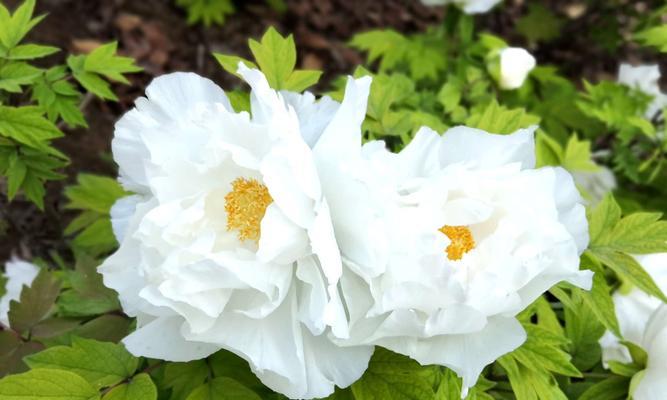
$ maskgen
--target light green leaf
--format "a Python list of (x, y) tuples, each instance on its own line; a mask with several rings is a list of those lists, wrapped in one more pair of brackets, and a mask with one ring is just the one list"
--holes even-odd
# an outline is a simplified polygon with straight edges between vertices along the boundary
[(103, 396), (103, 400), (156, 400), (158, 396), (156, 387), (149, 375), (145, 373), (142, 373), (135, 376), (127, 383), (115, 387)]
[(288, 79), (284, 83), (284, 90), (296, 92), (301, 92), (318, 82), (323, 71), (311, 70), (296, 70), (291, 73)]
[(55, 53), (61, 51), (56, 47), (33, 44), (25, 44), (23, 45), (19, 45), (10, 50), (4, 58), (11, 60), (30, 60), (44, 57)]
[(529, 114), (523, 109), (509, 109), (500, 105), (494, 100), (486, 106), (482, 113), (475, 113), (470, 116), (466, 122), (466, 125), (475, 128), (484, 130), (491, 133), (502, 134), (511, 134), (519, 129), (526, 128), (539, 123), (540, 119), (539, 117)]
[(584, 301), (602, 324), (609, 330), (619, 337), (622, 337), (615, 311), (614, 303), (611, 294), (611, 290), (605, 279), (601, 266), (590, 252), (585, 252), (582, 256), (582, 268), (589, 268), (595, 272), (593, 279), (592, 289), (589, 291), (581, 291), (581, 295)]
[(35, 0), (25, 0), (15, 11), (11, 16), (6, 8), (0, 4), (0, 42), (6, 48), (10, 50), (16, 46), (34, 26), (40, 22), (43, 17), (32, 18), (35, 5)]
[(657, 48), (660, 52), (667, 53), (667, 24), (663, 24), (663, 25), (652, 27), (635, 34), (635, 39), (643, 45), (646, 46), (651, 46)]
[(37, 107), (30, 106), (16, 107), (0, 106), (0, 137), (4, 136), (31, 147), (40, 149), (45, 147), (45, 142), (52, 139), (63, 136), (63, 134), (54, 124), (43, 117), (41, 110)]
[(222, 67), (228, 72), (238, 77), (242, 77), (238, 73), (238, 66), (241, 61), (247, 67), (251, 69), (256, 69), (258, 68), (256, 64), (243, 58), (237, 56), (231, 55), (226, 55), (218, 53), (214, 53), (213, 55)]
[(631, 256), (627, 254), (613, 250), (592, 248), (591, 251), (599, 260), (613, 270), (620, 276), (643, 291), (666, 302), (667, 298), (656, 284), (652, 278), (636, 260)]
[(532, 324), (524, 325), (528, 336), (526, 342), (512, 353), (516, 360), (529, 369), (541, 370), (551, 371), (562, 375), (574, 377), (580, 377), (581, 373), (571, 362), (571, 357), (568, 353), (561, 349), (561, 346), (568, 344), (567, 338), (553, 333), (544, 328)]
[(187, 398), (187, 400), (261, 400), (261, 398), (254, 392), (233, 379), (225, 377), (216, 378), (194, 390)]
[(10, 201), (15, 197), (18, 191), (24, 182), (27, 171), (27, 168), (24, 162), (16, 156), (15, 156), (10, 159), (9, 167), (6, 172), (7, 180), (7, 196)]
[(621, 217), (621, 209), (620, 207), (611, 194), (608, 194), (597, 206), (589, 216), (589, 226), (590, 242), (593, 244), (597, 243), (604, 234), (612, 229), (617, 224)]
[(124, 74), (142, 71), (142, 68), (135, 65), (133, 59), (129, 57), (116, 56), (117, 46), (117, 42), (111, 42), (98, 47), (85, 57), (83, 64), (83, 68), (86, 72), (100, 74), (111, 80), (127, 84), (130, 82), (124, 76)]
[(34, 67), (24, 62), (10, 62), (0, 66), (0, 90), (3, 90), (14, 93), (20, 93), (22, 90), (21, 86), (30, 84), (41, 74), (42, 70)]
[(435, 395), (433, 388), (434, 382), (437, 375), (437, 369), (433, 367), (423, 367), (408, 357), (396, 354), (382, 348), (378, 347), (370, 361), (369, 366), (362, 378), (353, 384), (351, 388), (356, 400), (373, 400), (377, 399), (398, 400), (422, 400), (433, 399)]
[(88, 210), (108, 215), (111, 208), (118, 199), (127, 195), (125, 191), (115, 179), (103, 176), (82, 173), (77, 176), (77, 185), (68, 186), (65, 190), (65, 195), (68, 200), (66, 207), (70, 209)]
[(571, 135), (565, 148), (564, 154), (562, 162), (562, 166), (570, 171), (597, 171), (599, 168), (592, 159), (591, 151), (590, 149), (591, 145), (590, 141), (578, 139), (577, 135)]
[(128, 352), (123, 345), (79, 338), (74, 338), (71, 347), (65, 346), (55, 346), (26, 358), (27, 364), (33, 369), (55, 369), (69, 371), (77, 374), (98, 389), (116, 384), (132, 376), (138, 366), (139, 360)]
[(8, 376), (0, 380), (0, 397), (4, 400), (96, 400), (100, 399), (98, 391), (82, 378), (76, 374), (67, 371), (48, 369), (37, 369), (21, 374)]
[(260, 42), (253, 40), (249, 40), (249, 45), (257, 63), (262, 71), (266, 76), (269, 83), (272, 88), (279, 90), (286, 89), (285, 85), (296, 65), (296, 48), (292, 34), (286, 37), (281, 36), (273, 27), (270, 27), (263, 36)]

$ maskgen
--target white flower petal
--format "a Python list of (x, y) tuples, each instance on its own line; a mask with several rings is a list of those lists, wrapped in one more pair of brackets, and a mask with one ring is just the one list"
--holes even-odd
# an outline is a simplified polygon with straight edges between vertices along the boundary
[(520, 163), (523, 169), (535, 168), (535, 156), (534, 133), (537, 128), (536, 126), (521, 130), (509, 135), (496, 135), (477, 129), (459, 126), (450, 129), (444, 133), (440, 147), (440, 159), (443, 166), (458, 163), (464, 163), (473, 167), (482, 168), (492, 168), (511, 163)]
[(316, 101), (314, 94), (307, 92), (300, 94), (286, 91), (282, 91), (281, 94), (288, 105), (293, 107), (299, 120), (301, 135), (306, 143), (312, 148), (316, 144), (327, 125), (329, 124), (340, 106), (340, 104), (329, 97), (325, 96)]
[(500, 88), (509, 90), (516, 89), (522, 86), (530, 71), (536, 67), (536, 60), (529, 52), (522, 48), (513, 47), (509, 47), (500, 51)]
[(261, 222), (261, 235), (259, 241), (259, 247), (257, 253), (257, 257), (260, 261), (269, 263), (274, 262), (284, 264), (294, 262), (308, 253), (309, 245), (308, 235), (304, 230), (289, 220), (280, 210), (276, 205), (272, 204), (267, 207), (264, 217)]

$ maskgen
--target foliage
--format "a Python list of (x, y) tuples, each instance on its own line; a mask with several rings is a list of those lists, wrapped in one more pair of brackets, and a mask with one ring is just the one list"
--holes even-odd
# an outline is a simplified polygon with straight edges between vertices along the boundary
[(38, 67), (32, 64), (45, 65), (40, 59), (59, 52), (59, 48), (23, 42), (25, 37), (45, 16), (32, 17), (36, 0), (27, 0), (12, 13), (0, 3), (0, 176), (7, 179), (6, 197), (11, 201), (20, 191), (40, 208), (44, 209), (45, 182), (64, 178), (60, 171), (68, 162), (68, 157), (53, 146), (53, 140), (63, 136), (62, 127), (88, 127), (79, 105), (86, 96), (95, 95), (102, 99), (117, 100), (108, 81), (129, 83), (124, 75), (140, 71), (132, 59), (116, 55), (116, 42), (103, 45), (86, 55), (71, 55), (67, 57), (67, 65), (53, 65), (48, 68)]
[[(383, 140), (394, 150), (400, 150), (423, 124), (441, 132), (460, 123), (504, 135), (537, 124), (536, 153), (538, 166), (559, 166), (576, 173), (598, 171), (601, 164), (615, 170), (620, 189), (588, 209), (590, 244), (579, 265), (594, 274), (590, 292), (564, 283), (553, 287), (517, 316), (528, 334), (525, 344), (488, 366), (466, 398), (476, 400), (599, 399), (624, 399), (646, 363), (647, 354), (636, 343), (624, 342), (634, 360), (629, 364), (610, 363), (610, 370), (603, 369), (599, 341), (606, 330), (622, 336), (611, 296), (616, 289), (634, 287), (666, 302), (666, 296), (632, 255), (667, 252), (667, 190), (665, 113), (651, 118), (644, 115), (652, 96), (609, 80), (589, 81), (567, 79), (556, 66), (539, 65), (519, 90), (502, 91), (498, 83), (498, 50), (509, 46), (502, 38), (477, 31), (479, 20), (448, 7), (444, 24), (420, 33), (404, 34), (387, 28), (355, 34), (348, 44), (367, 55), (367, 64), (351, 72), (355, 76), (374, 76), (364, 128), (364, 140)], [(113, 178), (82, 173), (64, 192), (65, 207), (78, 213), (63, 230), (71, 247), (63, 262), (58, 253), (10, 306), (8, 329), (0, 330), (0, 388), (0, 399), (157, 399), (180, 400), (221, 399), (284, 399), (261, 384), (244, 359), (223, 350), (205, 359), (183, 363), (158, 361), (133, 356), (118, 342), (132, 330), (134, 320), (122, 314), (116, 293), (105, 287), (96, 265), (117, 246), (110, 220), (111, 206), (128, 194)], [(45, 181), (64, 178), (61, 172), (69, 159), (52, 145), (63, 134), (62, 127), (87, 127), (80, 105), (85, 97), (97, 96), (101, 100), (116, 101), (111, 82), (128, 83), (126, 74), (140, 71), (130, 58), (118, 56), (116, 43), (108, 43), (85, 55), (69, 55), (64, 66), (34, 62), (58, 52), (57, 48), (23, 42), (26, 35), (44, 17), (33, 17), (34, 0), (28, 0), (12, 13), (0, 4), (0, 173), (6, 180), (9, 200), (22, 193), (42, 209)], [(407, 357), (377, 347), (364, 376), (348, 388), (338, 389), (329, 399), (461, 399), (461, 381), (449, 368), (421, 365)], [(258, 40), (248, 40), (253, 61), (231, 54), (214, 54), (224, 70), (237, 76), (239, 63), (262, 69), (274, 89), (302, 91), (317, 85), (323, 71), (298, 69), (295, 40), (271, 28)], [(531, 4), (514, 28), (531, 46), (559, 42), (569, 20), (539, 4)], [(645, 16), (633, 14), (633, 40), (648, 51), (667, 52), (667, 36), (660, 9)], [(176, 0), (188, 12), (188, 23), (222, 24), (240, 3), (227, 0)], [(625, 38), (613, 34), (590, 37), (595, 44), (613, 49), (623, 46)], [(249, 110), (249, 94), (243, 89), (228, 93), (235, 110)], [(340, 100), (346, 77), (335, 78), (327, 94)], [(5, 284), (0, 275), (0, 295)]]

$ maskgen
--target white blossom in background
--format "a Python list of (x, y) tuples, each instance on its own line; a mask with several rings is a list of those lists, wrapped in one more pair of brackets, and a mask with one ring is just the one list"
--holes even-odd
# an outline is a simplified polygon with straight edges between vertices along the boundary
[(667, 305), (662, 304), (651, 316), (647, 324), (642, 340), (641, 345), (648, 354), (646, 369), (640, 372), (639, 381), (631, 395), (634, 400), (656, 400), (664, 398), (667, 391), (667, 380), (665, 376), (667, 369)]
[(579, 271), (579, 256), (588, 245), (588, 229), (584, 206), (572, 178), (564, 169), (548, 167), (535, 169), (534, 127), (508, 135), (495, 135), (467, 127), (455, 127), (442, 136), (424, 127), (400, 154), (389, 153), (382, 142), (370, 142), (362, 147), (359, 138), (342, 138), (339, 150), (315, 157), (326, 172), (322, 178), (344, 262), (341, 290), (349, 315), (349, 338), (338, 341), (342, 345), (375, 344), (409, 356), (422, 364), (438, 364), (450, 368), (463, 378), (464, 392), (476, 382), (484, 367), (522, 344), (527, 336), (515, 316), (556, 283), (566, 281), (587, 289), (591, 287), (591, 271)]
[[(652, 315), (662, 304), (661, 300), (649, 295), (637, 288), (633, 288), (627, 293), (622, 290), (617, 291), (612, 295), (620, 330), (625, 340), (641, 345), (646, 331), (648, 322)], [(663, 292), (667, 292), (667, 253), (656, 253), (647, 255), (635, 256), (637, 261), (653, 279), (658, 286)], [(604, 366), (611, 360), (627, 363), (632, 361), (629, 351), (611, 332), (606, 332), (599, 342), (602, 348), (602, 359)]]
[(475, 14), (488, 12), (490, 10), (498, 3), (502, 2), (502, 0), (421, 0), (423, 4), (430, 6), (434, 6), (450, 4), (454, 4), (458, 6), (463, 9), (465, 13), (470, 14)]
[(536, 66), (536, 60), (528, 51), (522, 48), (514, 47), (507, 47), (499, 51), (500, 61), (500, 71), (499, 84), (502, 89), (511, 90), (517, 89), (521, 87), (525, 81), (528, 75)]
[(667, 107), (667, 94), (661, 92), (659, 82), (661, 75), (660, 70), (658, 65), (647, 65), (633, 66), (629, 64), (621, 64), (619, 69), (618, 82), (639, 90), (648, 95), (652, 96), (653, 100), (648, 107), (645, 113), (646, 118), (651, 119), (665, 107)]
[(18, 301), (24, 285), (30, 287), (33, 281), (39, 273), (39, 267), (31, 263), (15, 258), (5, 263), (5, 273), (3, 274), (6, 279), (5, 289), (5, 293), (0, 299), (0, 324), (9, 327), (9, 321), (8, 314), (10, 306), (10, 302), (14, 300)]
[(605, 166), (600, 166), (596, 171), (575, 171), (572, 173), (576, 184), (584, 193), (584, 197), (588, 200), (591, 205), (596, 205), (609, 193), (614, 190), (617, 186), (616, 178), (612, 170)]
[(346, 387), (359, 378), (367, 367), (373, 346), (338, 349), (329, 337), (346, 333), (345, 312), (336, 288), (343, 267), (311, 147), (326, 153), (330, 139), (346, 131), (361, 131), (371, 78), (349, 79), (342, 105), (326, 97), (317, 102), (313, 94), (278, 93), (271, 89), (262, 73), (240, 65), (239, 72), (251, 87), (251, 114), (234, 111), (225, 93), (211, 81), (192, 73), (175, 73), (155, 79), (146, 90), (147, 98), (137, 99), (136, 106), (117, 123), (112, 148), (123, 186), (136, 194), (120, 200), (112, 209), (112, 223), (121, 247), (99, 267), (106, 285), (118, 291), (124, 312), (137, 318), (137, 330), (122, 341), (132, 354), (171, 361), (187, 361), (205, 357), (223, 348), (243, 357), (266, 386), (291, 398), (327, 397), (337, 386)]

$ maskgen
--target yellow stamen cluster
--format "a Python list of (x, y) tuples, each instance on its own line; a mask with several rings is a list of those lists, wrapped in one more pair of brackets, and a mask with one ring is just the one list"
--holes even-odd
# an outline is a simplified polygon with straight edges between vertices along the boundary
[(446, 235), (450, 239), (451, 243), (446, 249), (449, 260), (460, 260), (464, 254), (471, 250), (475, 247), (475, 242), (471, 231), (465, 226), (453, 226), (445, 225), (438, 230)]
[(248, 239), (258, 241), (260, 237), (261, 221), (265, 214), (267, 208), (273, 201), (266, 186), (254, 179), (237, 178), (232, 183), (232, 190), (225, 197), (225, 210), (227, 214), (227, 231), (237, 230), (239, 239), (243, 241)]

